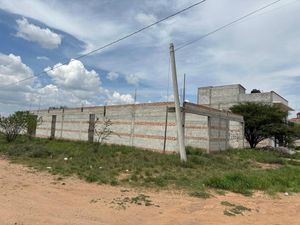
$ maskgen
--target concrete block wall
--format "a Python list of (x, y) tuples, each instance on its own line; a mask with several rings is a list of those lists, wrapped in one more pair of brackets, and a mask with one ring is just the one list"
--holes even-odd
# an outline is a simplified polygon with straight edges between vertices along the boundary
[(210, 138), (210, 150), (211, 152), (220, 151), (226, 150), (228, 147), (227, 148), (228, 138), (228, 120), (221, 118), (214, 117), (210, 117), (209, 120), (210, 130), (209, 128), (210, 134), (209, 133)]
[(214, 108), (218, 108), (216, 109), (223, 108), (218, 105), (223, 105), (230, 104), (234, 102), (238, 102), (239, 100), (239, 95), (245, 93), (245, 88), (238, 84), (234, 85), (230, 85), (211, 87), (213, 86), (207, 87), (202, 87), (198, 89), (198, 104), (205, 105), (214, 105)]
[(284, 106), (283, 109), (286, 110), (292, 110), (288, 106), (288, 101), (274, 91), (269, 92), (257, 93), (252, 93), (246, 94), (246, 90), (242, 85), (236, 84), (238, 85), (229, 85), (209, 87), (202, 87), (198, 89), (198, 104), (205, 105), (217, 109), (223, 109), (227, 110), (234, 105), (241, 103), (250, 102), (254, 102), (266, 104), (280, 104)]
[(186, 113), (185, 116), (185, 144), (192, 147), (201, 148), (207, 150), (209, 149), (209, 136), (208, 121), (208, 117), (206, 116), (199, 115), (190, 113)]
[(240, 102), (253, 102), (262, 103), (271, 104), (272, 102), (272, 92), (266, 92), (264, 93), (257, 93), (245, 94), (241, 94), (240, 97)]
[[(166, 143), (165, 148), (165, 152), (176, 152), (178, 148), (177, 134), (175, 113), (168, 110), (168, 120), (166, 125), (166, 116), (167, 108), (174, 108), (174, 102), (167, 102), (163, 103), (154, 103), (130, 105), (91, 107), (68, 109), (41, 110), (32, 112), (42, 118), (42, 123), (37, 126), (36, 137), (48, 138), (51, 136), (52, 116), (56, 115), (55, 132), (55, 139), (61, 139), (87, 141), (89, 134), (90, 115), (94, 114), (99, 121), (96, 126), (101, 126), (101, 121), (103, 121), (104, 117), (110, 119), (112, 123), (111, 129), (113, 133), (106, 142), (110, 144), (133, 146), (156, 151), (164, 151), (164, 142)], [(186, 112), (183, 117), (185, 121), (185, 139), (186, 145), (211, 151), (224, 150), (228, 148), (229, 136), (229, 120), (218, 118), (218, 114), (214, 114), (209, 123), (209, 115), (190, 112)], [(241, 145), (235, 144), (236, 147), (242, 147)], [(94, 141), (98, 138), (95, 134)], [(238, 130), (238, 125), (234, 128)]]
[(287, 106), (288, 106), (288, 100), (287, 100), (275, 92), (273, 91), (271, 91), (272, 97), (272, 102), (280, 102)]
[[(175, 105), (172, 103), (154, 103), (152, 104), (128, 105), (113, 106), (69, 109), (43, 110), (34, 113), (41, 117), (43, 122), (37, 127), (36, 136), (38, 137), (49, 138), (51, 134), (51, 129), (52, 115), (56, 115), (56, 121), (55, 138), (60, 139), (88, 141), (89, 119), (90, 114), (95, 114), (95, 118), (99, 120), (96, 126), (101, 126), (104, 116), (112, 121), (111, 129), (113, 133), (106, 142), (110, 144), (115, 144), (140, 147), (159, 151), (163, 150), (165, 127), (166, 107)], [(177, 138), (175, 118), (174, 112), (168, 114), (169, 119), (166, 140), (167, 138), (166, 151), (176, 151), (177, 147)], [(98, 137), (95, 135), (94, 140)]]
[(240, 148), (241, 146), (245, 146), (244, 133), (244, 123), (236, 122), (238, 121), (231, 121), (233, 120), (229, 121), (229, 144), (228, 148), (234, 149), (236, 148)]

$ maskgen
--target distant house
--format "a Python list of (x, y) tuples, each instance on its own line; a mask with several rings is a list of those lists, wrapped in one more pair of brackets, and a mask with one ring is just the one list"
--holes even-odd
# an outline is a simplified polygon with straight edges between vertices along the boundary
[[(300, 124), (300, 111), (299, 113), (298, 111), (297, 116), (298, 117), (290, 119), (289, 121), (295, 123)], [(298, 140), (295, 142), (296, 146), (300, 146), (300, 140)]]
[(287, 100), (275, 92), (274, 91), (266, 92), (262, 92), (258, 90), (254, 89), (251, 93), (246, 93), (246, 89), (242, 85), (238, 84), (232, 84), (234, 85), (214, 86), (202, 87), (198, 88), (198, 104), (203, 105), (222, 110), (228, 110), (234, 105), (245, 102), (252, 102), (263, 103), (273, 105), (277, 105), (281, 108), (286, 111), (293, 111), (293, 109), (289, 107)]
[(300, 111), (298, 114), (297, 112), (297, 117), (289, 120), (291, 121), (289, 122), (298, 123), (300, 124)]
[[(251, 93), (246, 93), (246, 89), (240, 84), (233, 84), (231, 85), (202, 87), (198, 88), (198, 104), (221, 110), (229, 110), (233, 106), (242, 103), (250, 102), (261, 103), (270, 105), (279, 106), (283, 110), (287, 112), (294, 110), (288, 106), (288, 101), (277, 93), (273, 91), (267, 92), (262, 92), (256, 89), (252, 90)], [(263, 141), (257, 146), (261, 147), (269, 145), (271, 146), (275, 146), (275, 143), (273, 139), (267, 139)], [(299, 120), (300, 123), (300, 117)]]

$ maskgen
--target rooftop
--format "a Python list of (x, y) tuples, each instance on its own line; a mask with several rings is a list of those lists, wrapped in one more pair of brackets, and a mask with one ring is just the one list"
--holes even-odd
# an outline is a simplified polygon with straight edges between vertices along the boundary
[(199, 87), (198, 89), (202, 89), (217, 88), (225, 88), (234, 87), (238, 87), (236, 86), (243, 88), (245, 90), (247, 89), (240, 84), (229, 84), (231, 85), (226, 85), (212, 86)]

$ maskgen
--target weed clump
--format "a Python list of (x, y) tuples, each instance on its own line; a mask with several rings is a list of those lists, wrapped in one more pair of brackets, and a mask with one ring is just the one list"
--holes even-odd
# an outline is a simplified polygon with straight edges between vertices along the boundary
[(224, 215), (229, 216), (243, 215), (244, 212), (248, 211), (248, 212), (252, 211), (251, 209), (241, 205), (236, 205), (227, 201), (223, 201), (222, 200), (221, 205), (228, 207), (228, 208), (224, 210)]
[(206, 199), (210, 198), (212, 195), (206, 192), (202, 191), (196, 191), (198, 192), (193, 192), (189, 194), (191, 197), (194, 197)]

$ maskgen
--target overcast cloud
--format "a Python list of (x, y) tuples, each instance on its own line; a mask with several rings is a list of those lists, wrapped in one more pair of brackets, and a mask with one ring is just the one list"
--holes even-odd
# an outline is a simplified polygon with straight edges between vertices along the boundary
[[(266, 0), (207, 0), (207, 2), (187, 12), (169, 20), (125, 41), (82, 60), (73, 62), (47, 74), (48, 79), (37, 79), (28, 86), (29, 92), (27, 98), (35, 103), (49, 92), (53, 97), (51, 102), (45, 102), (44, 106), (54, 105), (79, 104), (101, 104), (125, 102), (133, 102), (132, 94), (137, 87), (139, 102), (157, 101), (166, 99), (171, 93), (169, 70), (169, 43), (174, 42), (175, 46), (179, 46), (245, 14), (271, 2)], [(265, 91), (274, 90), (289, 100), (292, 107), (300, 112), (299, 96), (300, 66), (300, 32), (299, 28), (300, 14), (300, 1), (290, 0), (282, 0), (281, 2), (257, 15), (181, 50), (176, 55), (179, 80), (181, 84), (183, 74), (187, 73), (187, 96), (189, 100), (196, 101), (197, 87), (204, 86), (240, 83), (250, 91), (255, 88)], [(17, 14), (15, 26), (17, 36), (24, 38), (50, 51), (54, 48), (69, 60), (96, 47), (101, 46), (124, 35), (166, 16), (195, 2), (191, 0), (141, 0), (81, 1), (77, 0), (59, 1), (23, 0), (0, 0), (0, 8), (6, 12)], [(2, 59), (0, 74), (1, 83), (22, 78), (18, 70), (26, 68), (26, 75), (36, 74), (31, 63), (19, 62), (19, 68), (6, 67)], [(85, 44), (76, 55), (70, 55), (61, 44), (68, 41), (62, 34), (69, 34)], [(19, 105), (24, 105), (23, 99), (19, 102), (17, 97), (5, 97), (9, 91), (1, 90), (1, 103), (6, 102), (14, 103), (9, 110), (13, 110)], [(39, 60), (35, 63), (43, 61), (54, 64), (45, 64), (45, 68), (60, 63), (45, 52), (37, 52), (34, 57), (46, 57), (51, 60)], [(15, 62), (20, 57), (25, 60), (21, 53), (17, 56), (12, 45), (10, 51), (2, 52), (5, 59), (13, 57)], [(4, 76), (6, 70), (11, 74), (7, 80)], [(37, 22), (44, 24), (43, 28)]]

